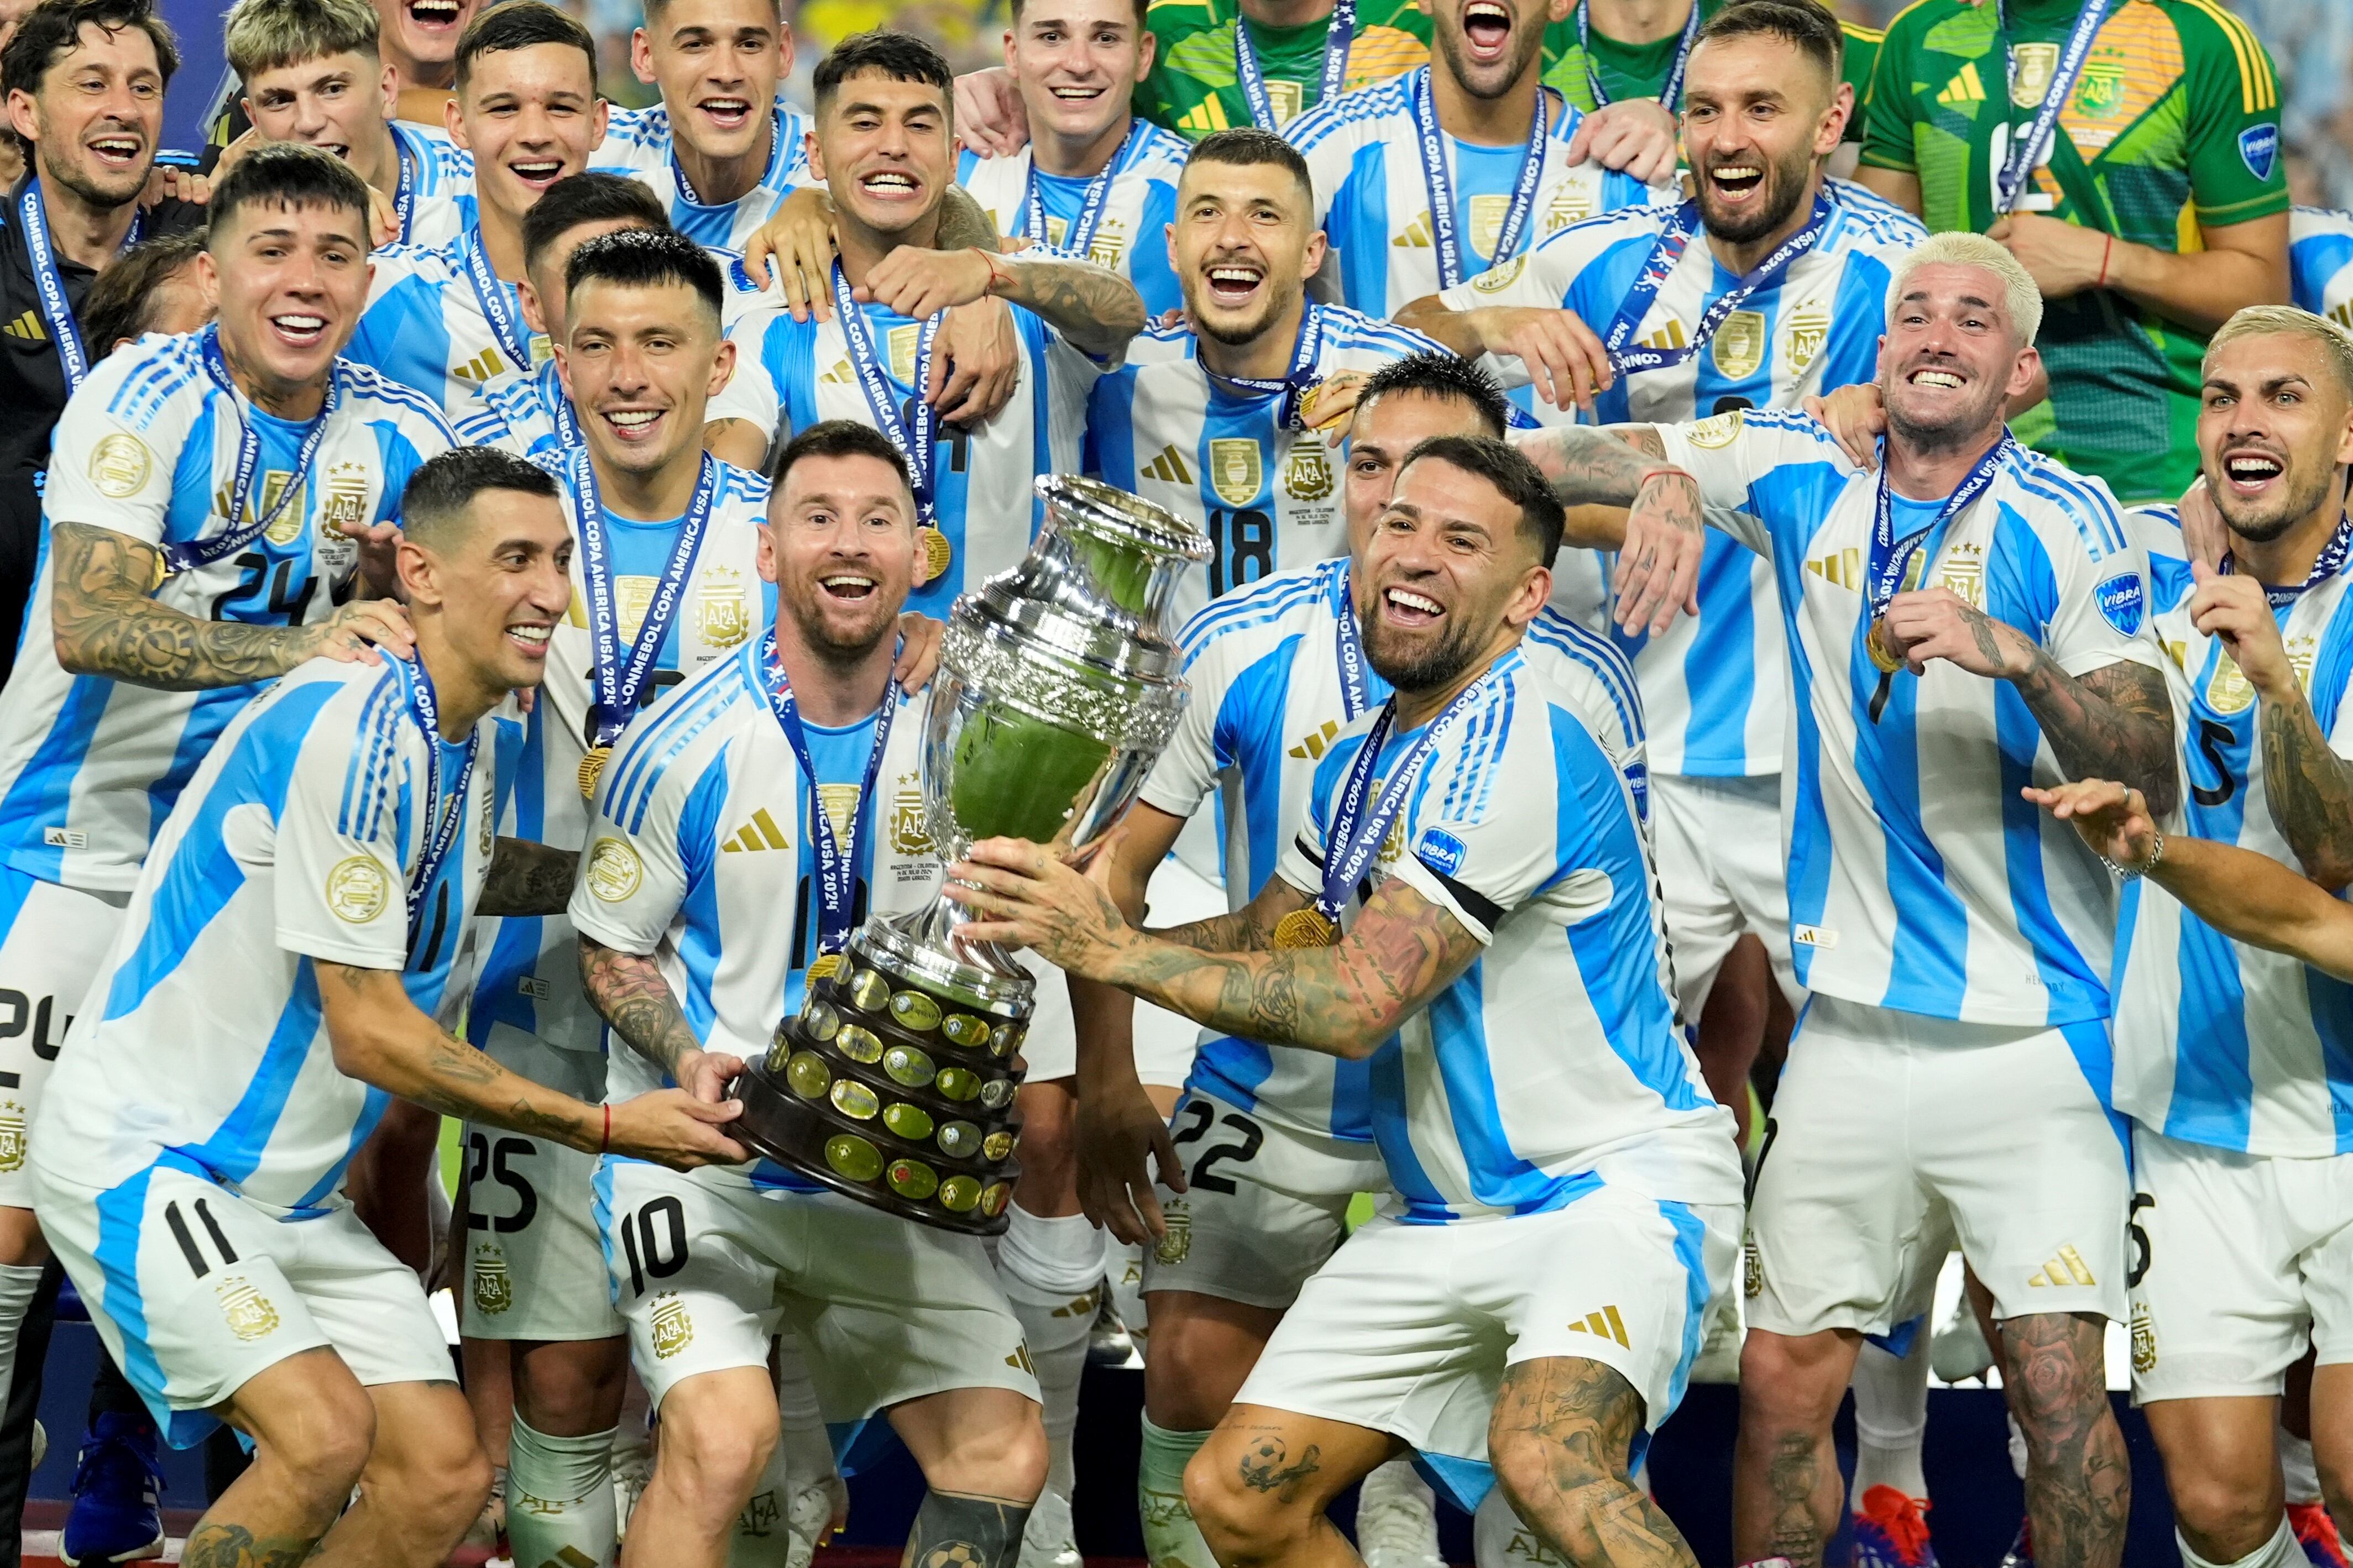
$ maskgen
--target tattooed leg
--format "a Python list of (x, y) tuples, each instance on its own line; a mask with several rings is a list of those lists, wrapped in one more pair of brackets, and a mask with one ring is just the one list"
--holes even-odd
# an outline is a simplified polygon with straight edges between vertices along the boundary
[(1643, 1430), (1644, 1402), (1620, 1373), (1599, 1363), (1571, 1357), (1549, 1357), (1514, 1364), (1506, 1370), (1491, 1421), (1488, 1450), (1498, 1485), (1522, 1521), (1572, 1568), (1697, 1568), (1693, 1552), (1671, 1521), (1630, 1478), (1630, 1451), (1633, 1438)]
[(1012, 1568), (1018, 1556), (1030, 1504), (995, 1498), (967, 1496), (934, 1490), (926, 1492), (913, 1525), (902, 1554), (902, 1568)]
[(1746, 1338), (1741, 1359), (1739, 1428), (1734, 1475), (1734, 1556), (1741, 1563), (1783, 1555), (1801, 1568), (1817, 1565), (1842, 1518), (1845, 1492), (1831, 1436), (1832, 1419), (1847, 1388), (1862, 1338), (1852, 1331), (1837, 1330), (1794, 1337), (1752, 1328)]
[(291, 1568), (305, 1562), (342, 1513), (366, 1462), (374, 1435), (374, 1405), (335, 1352), (322, 1348), (298, 1352), (248, 1379), (214, 1414), (254, 1439), (253, 1462), (215, 1501), (189, 1533), (182, 1562), (207, 1568)]
[(2007, 1368), (2013, 1369), (2011, 1405), (2026, 1437), (2029, 1456), (2026, 1492), (2037, 1562), (2044, 1568), (2113, 1568), (2120, 1563), (2130, 1503), (2130, 1462), (2106, 1393), (2103, 1342), (2105, 1320), (2094, 1314), (2042, 1313), (2010, 1318), (1998, 1325)]
[(1330, 1500), (1401, 1448), (1397, 1440), (1383, 1432), (1263, 1406), (1235, 1405), (1185, 1470), (1185, 1496), (1207, 1542), (1223, 1568), (1357, 1568), (1362, 1560), (1325, 1514)]

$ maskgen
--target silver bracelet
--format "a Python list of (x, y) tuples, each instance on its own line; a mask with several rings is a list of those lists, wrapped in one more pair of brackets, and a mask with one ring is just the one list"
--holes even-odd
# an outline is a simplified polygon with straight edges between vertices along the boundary
[(2161, 831), (2153, 830), (2155, 840), (2153, 850), (2144, 863), (2129, 867), (2121, 865), (2104, 855), (2097, 856), (2103, 865), (2122, 880), (2128, 881), (2142, 878), (2154, 869), (2162, 859), (2165, 850), (2165, 841)]

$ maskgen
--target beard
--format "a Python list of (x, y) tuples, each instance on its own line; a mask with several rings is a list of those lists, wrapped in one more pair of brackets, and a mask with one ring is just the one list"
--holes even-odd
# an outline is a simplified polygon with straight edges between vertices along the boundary
[(879, 581), (863, 604), (853, 606), (839, 605), (814, 582), (803, 581), (779, 590), (779, 611), (791, 618), (807, 648), (830, 663), (842, 668), (859, 663), (896, 629), (898, 618)]
[(1955, 407), (1950, 416), (1939, 420), (1925, 420), (1915, 416), (1894, 398), (1882, 396), (1890, 435), (1915, 448), (1931, 451), (1954, 447), (1979, 436), (1999, 421), (2004, 395), (2000, 385), (1983, 382), (1978, 395)]
[(2209, 492), (2232, 531), (2253, 542), (2270, 542), (2290, 531), (2338, 493), (2340, 475), (2333, 465), (2325, 461), (2314, 465), (2307, 477), (2298, 480), (2295, 466), (2291, 459), (2287, 476), (2291, 482), (2272, 496), (2243, 503), (2245, 515), (2234, 515), (2235, 498), (2225, 486), (2209, 485)]
[[(37, 158), (39, 176), (47, 184), (63, 187), (95, 209), (114, 209), (137, 200), (145, 189), (149, 172), (142, 168), (134, 175), (127, 171), (119, 176), (81, 166), (60, 144), (55, 156), (44, 153)], [(120, 180), (121, 189), (103, 182), (109, 179)], [(46, 137), (37, 147), (53, 145)]]
[(1472, 67), (1465, 58), (1464, 39), (1459, 31), (1440, 26), (1435, 29), (1439, 47), (1452, 76), (1474, 98), (1491, 100), (1502, 97), (1521, 79), (1543, 47), (1546, 31), (1541, 27), (1526, 26), (1515, 21), (1504, 72), (1488, 89), (1472, 84)]
[(1778, 160), (1766, 162), (1763, 172), (1768, 197), (1753, 214), (1738, 218), (1727, 217), (1715, 210), (1712, 182), (1701, 177), (1694, 180), (1704, 224), (1709, 234), (1731, 243), (1745, 244), (1762, 238), (1787, 223), (1798, 209), (1814, 163), (1810, 150), (1801, 147)]
[[(1274, 274), (1270, 270), (1265, 289), (1263, 308), (1251, 319), (1240, 322), (1209, 315), (1200, 309), (1196, 297), (1188, 291), (1186, 303), (1197, 331), (1228, 347), (1243, 347), (1258, 340), (1273, 321), (1282, 315), (1303, 290), (1303, 282), (1294, 282), (1286, 288), (1273, 282)], [(1203, 299), (1207, 299), (1208, 281), (1204, 279), (1198, 280)]]
[(1412, 694), (1441, 689), (1457, 680), (1476, 661), (1485, 640), (1456, 612), (1451, 615), (1447, 631), (1432, 643), (1411, 638), (1388, 627), (1376, 616), (1360, 623), (1365, 654), (1372, 668), (1396, 689)]

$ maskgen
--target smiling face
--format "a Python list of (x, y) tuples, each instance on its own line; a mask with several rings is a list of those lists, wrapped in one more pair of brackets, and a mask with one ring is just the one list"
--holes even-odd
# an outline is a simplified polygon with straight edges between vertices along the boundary
[(710, 160), (734, 160), (751, 155), (770, 126), (779, 81), (790, 74), (794, 55), (792, 35), (772, 0), (658, 0), (632, 38), (631, 63), (640, 80), (659, 87), (675, 137)]
[(1421, 441), (1441, 436), (1491, 436), (1474, 405), (1465, 399), (1414, 391), (1388, 393), (1356, 407), (1349, 432), (1344, 508), (1351, 555), (1361, 563), (1377, 521), (1390, 501), (1404, 458)]
[[(462, 526), (435, 531), (433, 546), (403, 545), (402, 574), (414, 601), (427, 606), (438, 625), (441, 642), (469, 684), (486, 693), (534, 688), (543, 678), (554, 626), (568, 609), (571, 591), (568, 569), (575, 543), (564, 511), (556, 498), (512, 490), (484, 489), (469, 503)], [(452, 671), (435, 670), (436, 682), (450, 689)]]
[(897, 79), (876, 70), (862, 70), (841, 81), (834, 96), (820, 108), (810, 147), (812, 176), (825, 180), (838, 208), (879, 238), (893, 241), (932, 221), (955, 171), (948, 95), (926, 82)]
[(1125, 121), (1132, 91), (1151, 68), (1155, 40), (1141, 27), (1132, 0), (1029, 0), (1005, 40), (1005, 59), (1019, 88), (1033, 136), (1050, 134), (1073, 142), (1090, 142)]
[(376, 0), (383, 47), (388, 59), (412, 74), (417, 81), (446, 81), (454, 60), (459, 38), (480, 7), (480, 0)]
[(1398, 690), (1412, 694), (1443, 690), (1494, 648), (1507, 624), (1524, 625), (1542, 604), (1550, 581), (1511, 502), (1487, 479), (1435, 457), (1408, 463), (1360, 557), (1352, 587), (1367, 660)]
[(616, 473), (650, 473), (701, 450), (706, 402), (724, 385), (733, 363), (733, 345), (721, 342), (716, 312), (684, 281), (632, 287), (589, 278), (568, 300), (566, 341), (556, 344), (560, 376), (582, 419), (585, 437), (598, 462)]
[(111, 31), (87, 21), (79, 26), (77, 44), (50, 64), (35, 94), (17, 90), (8, 94), (9, 117), (18, 135), (34, 142), (37, 174), (46, 182), (69, 190), (95, 207), (119, 208), (143, 192), (160, 134), (165, 84), (153, 38), (142, 28), (129, 26)]
[(1556, 12), (1550, 0), (1421, 0), (1420, 9), (1432, 17), (1434, 39), (1447, 70), (1472, 98), (1495, 99), (1506, 94), (1540, 58), (1546, 26)]
[(1818, 160), (1836, 150), (1846, 117), (1834, 104), (1836, 84), (1818, 63), (1792, 42), (1760, 33), (1704, 40), (1694, 48), (1688, 64), (1683, 137), (1704, 225), (1711, 234), (1734, 243), (1747, 243), (1773, 234), (1794, 217), (1815, 193)]
[(2348, 396), (2321, 345), (2296, 333), (2271, 332), (2235, 337), (2209, 352), (2197, 433), (2202, 468), (2216, 506), (2233, 532), (2256, 542), (2277, 538), (2340, 495), (2346, 464), (2353, 461), (2353, 424)]
[(1325, 238), (1314, 224), (1310, 195), (1289, 171), (1277, 164), (1238, 164), (1197, 161), (1187, 163), (1180, 181), (1171, 244), (1186, 306), (1198, 332), (1237, 347), (1253, 342), (1296, 306), (1324, 253)]
[(245, 86), (244, 106), (257, 131), (267, 141), (295, 142), (317, 147), (344, 161), (377, 162), (389, 146), (388, 121), (396, 106), (397, 82), (394, 68), (354, 50), (259, 72)]
[(2022, 345), (2005, 310), (2003, 281), (1986, 268), (1949, 262), (1919, 265), (1909, 276), (1890, 317), (1880, 349), (1878, 379), (1891, 431), (1919, 447), (1964, 445), (1999, 427), (2008, 398), (2031, 385), (2040, 359), (2032, 348)]
[(770, 498), (758, 555), (762, 577), (777, 584), (780, 620), (788, 618), (804, 646), (822, 656), (845, 663), (864, 656), (892, 633), (913, 582), (917, 554), (913, 501), (898, 472), (879, 458), (862, 454), (805, 457), (794, 463)]
[(486, 53), (474, 59), (467, 84), (449, 110), (449, 128), (458, 145), (475, 155), (477, 193), (483, 202), (518, 217), (555, 181), (586, 168), (590, 151), (603, 139), (607, 107), (597, 96), (591, 64), (582, 50), (565, 44), (549, 43)]
[(221, 348), (231, 365), (272, 390), (324, 384), (334, 356), (348, 340), (365, 303), (371, 274), (366, 215), (355, 209), (319, 203), (295, 205), (254, 200), (234, 211), (225, 230), (214, 234), (198, 262), (200, 283), (217, 298)]

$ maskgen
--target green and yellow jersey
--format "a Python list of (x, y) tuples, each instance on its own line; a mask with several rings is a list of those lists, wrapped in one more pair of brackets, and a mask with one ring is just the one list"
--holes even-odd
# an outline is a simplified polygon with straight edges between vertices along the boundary
[[(1574, 9), (1569, 19), (1548, 29), (1545, 81), (1577, 108), (1588, 112), (1598, 106), (1590, 86), (1596, 75), (1609, 101), (1659, 97), (1664, 89), (1681, 38), (1680, 29), (1650, 43), (1626, 44), (1590, 28), (1588, 47), (1579, 39)], [(1861, 140), (1863, 108), (1883, 35), (1855, 23), (1841, 21), (1844, 40), (1843, 79), (1854, 89), (1855, 108), (1847, 129), (1847, 140)], [(1703, 25), (1730, 0), (1698, 0)]]
[[(2203, 247), (2203, 231), (2284, 212), (2289, 207), (2278, 143), (2279, 90), (2270, 58), (2246, 25), (2211, 0), (2124, 0), (2102, 26), (2020, 210), (2037, 210), (2129, 241), (2179, 254)], [(2000, 151), (2033, 117), (2077, 14), (2077, 0), (2009, 0), (2008, 16), (2018, 70), (2011, 79), (1995, 5), (1920, 0), (1891, 23), (1875, 70), (1861, 163), (1917, 175), (1927, 227), (1984, 231), (2000, 216), (1995, 187)], [(2039, 342), (2051, 380), (2051, 400), (2015, 422), (2020, 437), (2078, 469), (2100, 476), (2125, 500), (2177, 496), (2198, 470), (2194, 434), (2205, 335), (2147, 311), (2115, 291), (2092, 290), (2048, 302)]]

